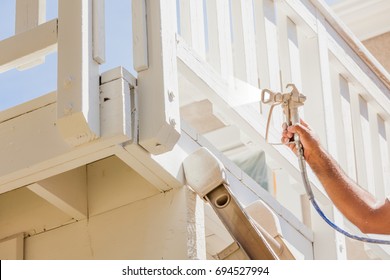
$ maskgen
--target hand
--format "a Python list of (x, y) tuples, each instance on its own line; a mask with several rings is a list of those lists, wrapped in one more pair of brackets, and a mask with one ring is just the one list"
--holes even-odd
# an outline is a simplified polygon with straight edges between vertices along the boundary
[(283, 131), (281, 141), (289, 146), (294, 153), (297, 153), (296, 147), (292, 140), (295, 133), (299, 135), (304, 151), (304, 155), (305, 159), (309, 162), (313, 155), (320, 155), (319, 150), (322, 149), (318, 138), (306, 122), (301, 119), (299, 124), (292, 126), (287, 126), (286, 122), (283, 125)]

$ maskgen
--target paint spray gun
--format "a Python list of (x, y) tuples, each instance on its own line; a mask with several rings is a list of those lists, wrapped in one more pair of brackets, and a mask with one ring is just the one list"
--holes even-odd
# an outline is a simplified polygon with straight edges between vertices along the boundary
[[(294, 84), (288, 84), (286, 88), (291, 88), (291, 91), (286, 93), (276, 93), (268, 89), (263, 89), (261, 95), (261, 102), (265, 104), (271, 105), (268, 117), (266, 129), (266, 139), (267, 143), (274, 145), (287, 144), (285, 143), (268, 143), (268, 136), (269, 126), (273, 108), (278, 105), (282, 106), (285, 117), (286, 123), (288, 126), (298, 124), (300, 120), (298, 112), (298, 108), (303, 105), (307, 97), (300, 93)], [(348, 237), (353, 239), (365, 242), (390, 245), (390, 240), (382, 240), (359, 236), (354, 235), (335, 225), (323, 212), (318, 205), (314, 197), (311, 187), (306, 168), (306, 164), (304, 156), (304, 150), (298, 134), (294, 134), (294, 140), (288, 143), (295, 143), (300, 171), (304, 187), (310, 201), (315, 209), (328, 225), (332, 227), (332, 228)]]
[[(268, 143), (268, 134), (270, 121), (273, 109), (276, 105), (281, 105), (282, 107), (285, 118), (285, 122), (288, 126), (296, 124), (300, 122), (298, 108), (303, 105), (306, 100), (306, 96), (299, 92), (298, 88), (293, 84), (288, 84), (286, 88), (288, 89), (291, 88), (291, 91), (286, 93), (276, 93), (268, 89), (264, 89), (261, 94), (261, 101), (262, 103), (271, 105), (267, 122), (266, 133), (266, 140)], [(310, 200), (312, 200), (314, 196), (307, 177), (306, 165), (305, 163), (303, 147), (300, 141), (298, 134), (294, 134), (293, 142), (296, 146), (298, 159), (304, 186)], [(269, 143), (274, 145), (277, 144), (284, 144), (282, 143)]]

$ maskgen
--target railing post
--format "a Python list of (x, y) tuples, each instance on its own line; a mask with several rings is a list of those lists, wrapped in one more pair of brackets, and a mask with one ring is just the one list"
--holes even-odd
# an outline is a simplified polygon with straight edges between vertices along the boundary
[(233, 54), (235, 74), (236, 77), (245, 81), (251, 85), (257, 87), (259, 86), (257, 64), (255, 38), (255, 25), (254, 20), (253, 5), (251, 0), (241, 0), (239, 1), (231, 1), (231, 8), (233, 32)]
[(231, 22), (230, 15), (229, 0), (207, 0), (206, 5), (208, 25), (207, 24), (208, 36), (208, 51), (207, 60), (222, 77), (227, 80), (233, 76), (233, 62), (231, 36)]
[[(16, 5), (15, 9), (16, 13), (15, 20), (15, 35), (29, 30), (45, 22), (46, 18), (46, 0), (16, 0)], [(19, 66), (17, 70), (26, 70), (33, 67), (45, 62), (45, 56), (32, 60), (23, 65)]]
[(57, 113), (57, 125), (62, 135), (67, 142), (74, 146), (80, 145), (99, 137), (100, 133), (99, 92), (99, 78), (98, 63), (93, 59), (92, 42), (92, 0), (59, 0), (58, 5), (58, 72)]
[(176, 33), (177, 29), (176, 16), (176, 0), (146, 0), (147, 25), (148, 57), (148, 68), (138, 72), (139, 114), (139, 144), (152, 154), (160, 154), (171, 150), (177, 142), (180, 136), (180, 120), (178, 94), (177, 60), (176, 49)]
[(195, 51), (201, 57), (205, 59), (206, 47), (205, 49), (204, 14), (204, 5), (203, 1), (195, 0), (180, 0), (180, 23), (181, 30), (180, 34), (185, 40)]

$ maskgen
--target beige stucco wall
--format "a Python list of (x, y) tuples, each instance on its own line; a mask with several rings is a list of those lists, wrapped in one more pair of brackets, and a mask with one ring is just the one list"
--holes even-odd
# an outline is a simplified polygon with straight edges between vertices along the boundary
[(389, 73), (390, 71), (390, 32), (388, 32), (383, 34), (364, 41), (363, 42), (364, 44), (368, 49), (378, 60), (384, 67)]

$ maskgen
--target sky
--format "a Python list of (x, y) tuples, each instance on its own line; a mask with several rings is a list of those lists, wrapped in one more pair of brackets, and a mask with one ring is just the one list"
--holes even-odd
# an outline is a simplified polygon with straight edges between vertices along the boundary
[[(31, 69), (22, 71), (15, 69), (0, 74), (0, 111), (4, 110), (11, 107), (51, 92), (55, 91), (57, 87), (57, 53), (46, 56), (45, 63)], [(132, 44), (131, 21), (131, 0), (111, 0), (106, 2), (106, 63), (100, 66), (100, 73), (118, 66), (123, 66), (135, 76), (137, 75), (132, 66)], [(0, 0), (0, 40), (6, 39), (14, 34), (15, 9), (15, 0)], [(46, 20), (57, 18), (57, 14), (58, 0), (46, 0)], [(325, 0), (331, 4), (345, 0)]]
[[(57, 53), (47, 55), (44, 64), (38, 66), (28, 70), (22, 71), (15, 69), (0, 74), (0, 111), (4, 110), (11, 107), (51, 92), (55, 91), (57, 87)], [(100, 66), (100, 73), (118, 66), (123, 66), (134, 75), (136, 75), (132, 65), (132, 44), (131, 21), (131, 0), (110, 0), (106, 2), (106, 63)], [(0, 0), (0, 41), (14, 35), (15, 7), (15, 0)], [(47, 6), (47, 10), (46, 17), (48, 21), (57, 17), (58, 0), (46, 0)]]

